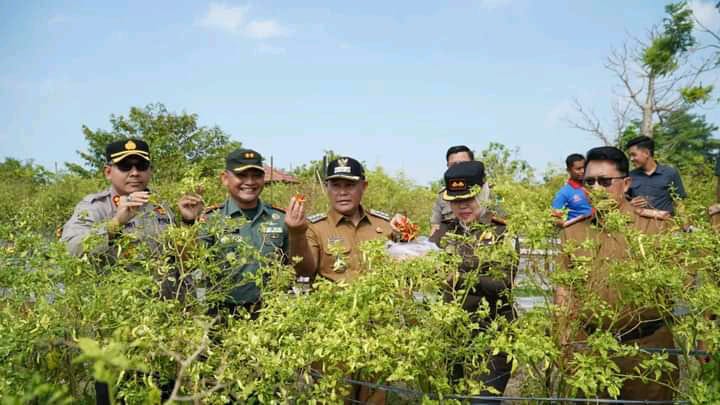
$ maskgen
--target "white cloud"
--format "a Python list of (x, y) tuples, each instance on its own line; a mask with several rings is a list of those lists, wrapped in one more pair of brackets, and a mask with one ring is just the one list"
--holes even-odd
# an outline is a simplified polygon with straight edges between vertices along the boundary
[(511, 4), (511, 0), (479, 0), (479, 4), (482, 8), (490, 10), (497, 9)]
[(700, 23), (712, 31), (716, 31), (720, 29), (720, 12), (716, 7), (716, 1), (710, 1), (694, 0), (687, 3), (695, 16)]
[(245, 28), (245, 32), (249, 37), (257, 39), (267, 39), (284, 36), (288, 34), (288, 30), (280, 25), (280, 24), (273, 20), (259, 20), (257, 21), (250, 21)]
[(269, 46), (271, 45), (264, 44), (260, 44), (257, 49), (258, 53), (273, 55), (281, 55), (285, 54), (285, 49), (281, 47)]
[(210, 29), (214, 29), (255, 39), (270, 39), (289, 35), (289, 30), (275, 20), (267, 19), (265, 20), (249, 19), (249, 6), (233, 6), (223, 3), (211, 3), (207, 12), (198, 22), (198, 25)]
[(199, 25), (209, 28), (235, 33), (240, 32), (246, 20), (246, 16), (249, 8), (245, 6), (231, 6), (221, 3), (210, 3), (209, 9), (204, 17), (199, 21)]

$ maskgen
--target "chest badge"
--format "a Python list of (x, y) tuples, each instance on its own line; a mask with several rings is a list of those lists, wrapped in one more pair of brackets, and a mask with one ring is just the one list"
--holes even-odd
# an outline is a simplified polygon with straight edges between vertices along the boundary
[(271, 217), (273, 221), (277, 221), (281, 218), (280, 217), (277, 213), (273, 213), (271, 216)]

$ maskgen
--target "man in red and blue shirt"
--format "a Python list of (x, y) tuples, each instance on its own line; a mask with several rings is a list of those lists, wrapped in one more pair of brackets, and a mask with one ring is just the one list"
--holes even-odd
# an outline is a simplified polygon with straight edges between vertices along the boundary
[(553, 215), (561, 218), (564, 214), (563, 210), (567, 208), (567, 216), (566, 220), (571, 220), (577, 217), (589, 215), (592, 211), (592, 207), (589, 200), (588, 195), (582, 184), (584, 173), (585, 160), (583, 155), (577, 153), (569, 155), (566, 159), (566, 169), (570, 177), (562, 188), (557, 193), (552, 201)]

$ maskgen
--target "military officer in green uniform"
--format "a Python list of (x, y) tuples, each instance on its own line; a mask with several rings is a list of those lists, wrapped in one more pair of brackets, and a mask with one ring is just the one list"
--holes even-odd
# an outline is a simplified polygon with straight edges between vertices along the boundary
[[(156, 238), (162, 230), (173, 223), (173, 217), (166, 207), (149, 203), (150, 193), (147, 187), (152, 175), (151, 160), (149, 145), (141, 139), (121, 139), (106, 145), (106, 163), (103, 172), (110, 185), (108, 189), (84, 197), (75, 208), (72, 216), (62, 228), (61, 240), (66, 243), (71, 254), (79, 256), (85, 253), (116, 255), (112, 248), (114, 239), (122, 233), (132, 233), (156, 250), (159, 246)], [(192, 201), (184, 197), (178, 204), (180, 211), (184, 217), (193, 215)], [(84, 247), (84, 241), (91, 235), (100, 236), (101, 243), (93, 246), (93, 251), (87, 253)]]
[[(246, 244), (256, 249), (258, 253), (264, 257), (273, 257), (287, 262), (289, 257), (288, 229), (285, 223), (285, 212), (259, 199), (265, 184), (265, 170), (262, 164), (263, 158), (258, 152), (248, 149), (237, 149), (229, 154), (226, 159), (226, 168), (219, 176), (229, 195), (223, 204), (210, 209), (204, 219), (209, 223), (220, 222), (223, 228), (224, 236), (231, 238), (230, 243), (223, 244), (223, 250), (229, 252), (237, 249), (242, 244)], [(254, 281), (243, 282), (243, 279), (256, 274), (260, 266), (257, 260), (251, 258), (237, 268), (229, 269), (232, 278), (236, 283), (227, 294), (226, 306), (232, 311), (238, 306), (243, 306), (254, 314), (260, 301), (260, 290)], [(209, 243), (218, 243), (211, 237), (205, 237)]]

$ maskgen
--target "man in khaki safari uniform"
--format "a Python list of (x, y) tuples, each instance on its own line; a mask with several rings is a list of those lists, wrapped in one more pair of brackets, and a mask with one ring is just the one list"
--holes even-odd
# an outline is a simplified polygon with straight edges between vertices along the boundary
[[(673, 335), (659, 311), (651, 306), (642, 308), (618, 308), (620, 298), (609, 277), (610, 268), (628, 258), (629, 245), (624, 236), (604, 229), (602, 212), (593, 216), (580, 217), (566, 223), (561, 234), (563, 245), (569, 242), (578, 246), (588, 240), (595, 242), (592, 248), (582, 247), (564, 257), (564, 267), (568, 268), (591, 257), (590, 273), (587, 277), (587, 287), (612, 308), (623, 315), (611, 325), (606, 321), (582, 319), (588, 335), (597, 329), (610, 330), (624, 345), (637, 345), (641, 347), (674, 348)], [(628, 176), (628, 160), (621, 150), (613, 147), (599, 147), (590, 150), (587, 155), (584, 183), (589, 189), (604, 187), (611, 202), (616, 203), (618, 210), (628, 218), (628, 224), (640, 232), (649, 235), (663, 231), (668, 213), (661, 211), (633, 207), (624, 197), (632, 181)], [(626, 380), (621, 389), (620, 399), (631, 400), (673, 400), (673, 390), (666, 385), (674, 386), (678, 379), (677, 372), (663, 374), (659, 380), (663, 385), (653, 382), (643, 382), (636, 378)], [(560, 320), (559, 330), (567, 330), (567, 316), (584, 318), (577, 307), (578, 293), (559, 286), (555, 293), (555, 300), (563, 313)], [(621, 373), (631, 375), (644, 356), (615, 358)], [(561, 343), (567, 345), (570, 337), (563, 336)], [(677, 359), (671, 355), (670, 360), (676, 363)]]
[[(363, 167), (355, 158), (343, 157), (332, 161), (328, 165), (325, 177), (330, 208), (328, 214), (317, 214), (305, 219), (303, 202), (293, 199), (287, 211), (285, 219), (290, 235), (290, 250), (302, 257), (302, 261), (295, 266), (298, 276), (314, 278), (318, 275), (335, 282), (352, 282), (362, 273), (361, 256), (358, 246), (363, 242), (376, 239), (396, 239), (397, 235), (391, 223), (391, 216), (382, 212), (366, 208), (361, 205), (362, 197), (368, 185)], [(381, 404), (385, 403), (385, 393), (381, 391), (372, 391), (365, 387), (354, 387), (351, 402), (356, 403)], [(392, 218), (393, 222), (401, 218)]]

